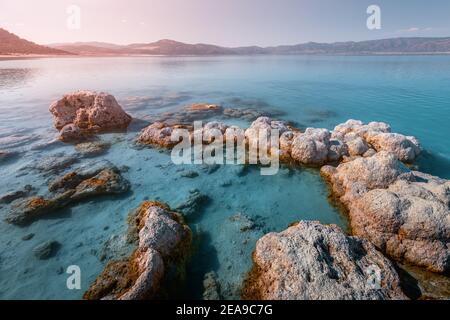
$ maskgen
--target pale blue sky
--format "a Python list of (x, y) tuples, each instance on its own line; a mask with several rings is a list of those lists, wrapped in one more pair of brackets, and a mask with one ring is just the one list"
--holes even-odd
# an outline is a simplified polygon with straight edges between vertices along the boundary
[[(113, 0), (0, 0), (0, 26), (23, 37), (39, 43), (69, 42), (76, 41), (101, 41), (125, 44), (136, 42), (150, 42), (165, 38), (192, 43), (202, 42), (228, 46), (255, 45), (268, 46), (272, 45), (301, 43), (309, 41), (326, 42), (373, 39), (390, 37), (411, 36), (450, 36), (450, 1), (446, 0), (265, 0), (129, 0), (125, 1)], [(382, 20), (382, 30), (371, 31), (366, 28), (367, 8), (371, 3), (381, 6)], [(66, 7), (71, 4), (79, 5), (81, 10), (81, 30), (69, 30), (66, 26)]]

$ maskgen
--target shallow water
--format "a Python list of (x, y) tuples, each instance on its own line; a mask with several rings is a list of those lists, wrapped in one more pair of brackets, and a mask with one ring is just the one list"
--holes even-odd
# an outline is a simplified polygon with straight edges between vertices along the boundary
[[(27, 184), (33, 185), (43, 195), (50, 177), (23, 167), (52, 155), (77, 155), (72, 145), (57, 144), (41, 148), (42, 144), (52, 140), (56, 135), (48, 108), (49, 104), (66, 92), (82, 89), (106, 91), (114, 95), (125, 110), (137, 118), (177, 109), (192, 102), (219, 103), (228, 107), (247, 107), (285, 112), (279, 118), (293, 121), (300, 127), (310, 126), (332, 128), (337, 124), (351, 118), (367, 121), (387, 121), (394, 131), (416, 136), (427, 150), (418, 162), (421, 170), (450, 179), (450, 128), (448, 124), (450, 107), (450, 56), (326, 57), (280, 56), (258, 57), (200, 57), (82, 58), (12, 60), (0, 61), (0, 150), (22, 151), (19, 157), (0, 164), (1, 179), (0, 194), (19, 189)], [(3, 223), (6, 207), (0, 208), (0, 298), (63, 299), (80, 298), (87, 287), (102, 270), (106, 261), (99, 261), (105, 241), (126, 231), (126, 215), (144, 199), (158, 199), (175, 207), (189, 196), (191, 190), (196, 189), (213, 199), (201, 212), (187, 219), (196, 236), (195, 250), (188, 268), (186, 288), (179, 294), (200, 298), (204, 273), (216, 271), (225, 298), (237, 297), (242, 277), (251, 265), (251, 253), (257, 239), (267, 232), (284, 230), (289, 223), (302, 219), (313, 219), (346, 227), (346, 221), (326, 199), (327, 190), (316, 169), (282, 168), (276, 176), (260, 176), (258, 168), (249, 168), (243, 176), (235, 166), (223, 166), (210, 175), (198, 166), (179, 167), (171, 164), (169, 154), (156, 149), (136, 149), (132, 143), (136, 130), (127, 133), (102, 135), (102, 139), (114, 142), (108, 153), (101, 157), (120, 167), (125, 165), (130, 168), (124, 175), (132, 184), (131, 192), (119, 197), (102, 197), (78, 204), (23, 228)], [(31, 249), (45, 240), (58, 240), (62, 245), (56, 256), (46, 261), (37, 260)], [(82, 273), (82, 290), (67, 290), (65, 269), (72, 264), (80, 265)], [(253, 219), (256, 227), (241, 231), (243, 216)], [(200, 175), (193, 179), (181, 177), (181, 170), (196, 170)], [(36, 234), (30, 241), (23, 241), (22, 237), (30, 233)], [(79, 158), (73, 167), (93, 160)], [(229, 219), (241, 212), (241, 220)], [(243, 126), (245, 121), (234, 121)]]

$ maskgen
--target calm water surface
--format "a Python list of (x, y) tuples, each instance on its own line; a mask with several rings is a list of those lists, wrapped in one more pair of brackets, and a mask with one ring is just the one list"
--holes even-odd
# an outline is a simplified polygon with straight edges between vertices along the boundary
[[(48, 108), (50, 103), (65, 93), (81, 89), (106, 91), (114, 95), (127, 112), (138, 118), (178, 109), (192, 102), (218, 103), (228, 107), (245, 107), (283, 111), (282, 119), (294, 121), (299, 127), (315, 126), (331, 129), (337, 124), (351, 118), (366, 121), (384, 121), (390, 123), (394, 131), (417, 136), (426, 150), (418, 161), (421, 170), (450, 179), (450, 56), (331, 57), (265, 56), (261, 57), (199, 57), (75, 58), (18, 60), (0, 60), (0, 150), (20, 151), (20, 158), (0, 164), (0, 194), (16, 190), (27, 184), (33, 185), (40, 194), (45, 194), (49, 178), (35, 171), (21, 169), (32, 163), (50, 156), (77, 155), (72, 145), (38, 148), (56, 136)], [(132, 130), (126, 134), (105, 134), (102, 139), (115, 142), (107, 154), (101, 157), (120, 167), (125, 165), (131, 168), (123, 175), (132, 183), (132, 192), (120, 197), (104, 197), (81, 203), (22, 228), (3, 223), (7, 208), (0, 208), (0, 298), (61, 299), (81, 298), (83, 292), (101, 271), (107, 261), (100, 261), (105, 242), (112, 237), (120, 237), (126, 231), (126, 215), (144, 199), (158, 199), (174, 206), (185, 200), (194, 188), (213, 199), (203, 211), (187, 220), (196, 235), (195, 250), (188, 269), (186, 288), (180, 294), (200, 298), (204, 273), (216, 271), (225, 298), (237, 297), (242, 277), (251, 265), (251, 253), (257, 239), (267, 232), (284, 230), (290, 222), (302, 219), (313, 219), (346, 227), (346, 221), (326, 199), (327, 191), (316, 170), (282, 168), (277, 176), (261, 176), (256, 168), (251, 168), (242, 176), (234, 166), (224, 166), (210, 175), (198, 167), (181, 168), (171, 164), (168, 153), (152, 149), (137, 150), (131, 142), (137, 133)], [(63, 245), (55, 257), (45, 261), (37, 260), (32, 251), (35, 246), (46, 240), (56, 240)], [(82, 272), (82, 290), (67, 290), (64, 270), (71, 264), (80, 265)], [(229, 218), (239, 213), (256, 221), (257, 228), (242, 232), (240, 223)], [(181, 177), (182, 169), (199, 171), (199, 177), (191, 179)], [(23, 241), (22, 236), (35, 233), (31, 240)], [(82, 159), (74, 167), (92, 160)]]

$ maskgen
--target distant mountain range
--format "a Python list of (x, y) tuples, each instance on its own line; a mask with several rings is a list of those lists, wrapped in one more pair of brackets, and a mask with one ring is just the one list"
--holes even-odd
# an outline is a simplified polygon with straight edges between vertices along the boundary
[(21, 38), (1, 28), (0, 29), (0, 55), (66, 55), (70, 53), (54, 48), (39, 45)]
[(252, 46), (231, 48), (207, 44), (188, 44), (166, 39), (151, 43), (139, 43), (127, 45), (121, 45), (99, 42), (58, 43), (42, 46), (20, 38), (5, 30), (0, 28), (0, 54), (29, 54), (62, 55), (72, 54), (77, 55), (93, 55), (97, 56), (120, 55), (237, 55), (264, 54), (318, 54), (341, 55), (363, 55), (386, 54), (436, 54), (441, 53), (450, 54), (450, 37), (440, 38), (398, 38), (352, 42), (319, 43), (311, 42), (302, 44), (267, 47)]
[(360, 54), (409, 54), (432, 53), (450, 53), (450, 37), (446, 38), (397, 38), (356, 42), (317, 43), (313, 42), (295, 45), (288, 45), (269, 47), (262, 47), (254, 46), (230, 48), (207, 44), (188, 44), (171, 40), (162, 40), (151, 43), (144, 43), (125, 45), (123, 46), (105, 43), (92, 42), (84, 43), (60, 44), (48, 45), (54, 48), (83, 55), (96, 55), (100, 54), (117, 55), (134, 55), (138, 54), (145, 55), (237, 55), (260, 54), (339, 54), (343, 55)]

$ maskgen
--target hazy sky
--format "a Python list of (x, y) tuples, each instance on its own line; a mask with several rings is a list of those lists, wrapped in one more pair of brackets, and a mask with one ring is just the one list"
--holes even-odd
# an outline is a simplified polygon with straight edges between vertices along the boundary
[[(374, 39), (388, 37), (411, 36), (450, 36), (450, 0), (269, 0), (77, 0), (0, 0), (0, 26), (29, 40), (42, 44), (60, 42), (87, 41), (101, 41), (125, 44), (137, 42), (150, 42), (165, 38), (192, 43), (202, 42), (228, 46), (257, 45), (268, 46), (272, 45), (300, 43), (310, 41), (325, 42)], [(367, 7), (372, 4), (380, 5), (382, 29), (369, 31), (366, 26)], [(81, 9), (81, 29), (71, 31), (67, 26), (68, 15), (65, 10), (70, 4), (78, 5)]]

